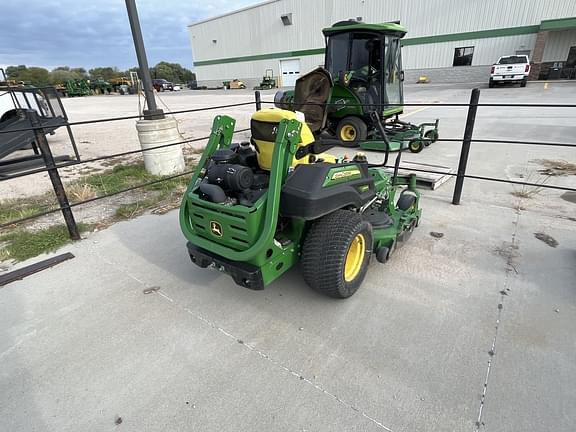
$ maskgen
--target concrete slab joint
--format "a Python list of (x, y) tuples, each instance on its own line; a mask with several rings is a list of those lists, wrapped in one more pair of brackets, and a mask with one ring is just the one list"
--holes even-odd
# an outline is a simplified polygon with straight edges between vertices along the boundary
[(165, 118), (164, 119), (148, 120), (140, 120), (136, 122), (136, 126), (141, 147), (144, 151), (143, 154), (146, 170), (153, 175), (172, 175), (184, 172), (185, 166), (181, 145), (176, 145), (148, 150), (148, 149), (168, 144), (179, 143), (182, 139), (178, 130), (176, 118)]

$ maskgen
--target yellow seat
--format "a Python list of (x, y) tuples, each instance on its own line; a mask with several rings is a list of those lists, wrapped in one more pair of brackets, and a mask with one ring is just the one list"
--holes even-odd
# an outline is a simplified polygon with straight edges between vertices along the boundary
[[(298, 119), (298, 115), (294, 112), (275, 108), (268, 108), (256, 112), (252, 115), (251, 122), (251, 127), (252, 141), (256, 148), (258, 163), (261, 169), (266, 170), (271, 169), (274, 146), (279, 123), (284, 119)], [(298, 146), (300, 148), (314, 143), (315, 138), (310, 128), (306, 123), (302, 122), (301, 136), (301, 140)], [(332, 154), (322, 153), (315, 156), (313, 160), (322, 159), (326, 162), (335, 163), (336, 159)], [(300, 159), (294, 158), (291, 165), (294, 167), (300, 164), (306, 164), (310, 163), (310, 156), (306, 156)]]

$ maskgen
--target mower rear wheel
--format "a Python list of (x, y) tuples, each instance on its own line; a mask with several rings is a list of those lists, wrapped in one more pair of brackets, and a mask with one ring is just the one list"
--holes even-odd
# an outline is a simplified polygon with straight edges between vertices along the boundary
[(338, 138), (342, 141), (364, 141), (367, 137), (367, 125), (361, 118), (349, 116), (342, 119), (338, 124), (336, 133)]
[(347, 298), (354, 294), (361, 284), (366, 274), (373, 248), (372, 226), (357, 213), (345, 210), (338, 210), (313, 223), (304, 241), (301, 260), (304, 279), (310, 287), (326, 295), (337, 298)]

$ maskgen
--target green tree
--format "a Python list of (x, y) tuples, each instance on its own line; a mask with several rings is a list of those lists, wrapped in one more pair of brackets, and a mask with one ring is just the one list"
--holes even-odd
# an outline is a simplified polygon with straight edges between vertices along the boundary
[(195, 79), (195, 74), (191, 71), (183, 67), (177, 63), (172, 63), (161, 61), (151, 69), (152, 78), (166, 79), (167, 80), (176, 83), (185, 83)]
[(49, 78), (49, 73), (47, 69), (39, 67), (28, 67), (24, 65), (17, 66), (8, 66), (6, 69), (7, 78), (18, 81), (18, 82), (22, 81), (39, 87), (48, 85), (50, 81)]
[(119, 71), (117, 67), (95, 67), (97, 68), (90, 69), (89, 72), (90, 79), (94, 80), (100, 78), (106, 80), (104, 81), (109, 81), (115, 78), (118, 78), (123, 76), (122, 72)]
[(85, 69), (81, 67), (76, 67), (78, 68), (71, 68), (70, 71), (75, 73), (85, 78), (88, 76), (87, 73), (86, 69)]
[(68, 66), (60, 66), (55, 68), (50, 72), (49, 77), (49, 81), (51, 85), (64, 84), (68, 81), (71, 80), (86, 79), (87, 77), (85, 69), (81, 68), (71, 68)]

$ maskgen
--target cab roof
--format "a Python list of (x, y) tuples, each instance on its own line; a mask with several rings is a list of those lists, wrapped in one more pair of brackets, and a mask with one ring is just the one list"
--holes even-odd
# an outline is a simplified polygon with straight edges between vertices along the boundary
[(352, 20), (348, 21), (343, 21), (336, 23), (332, 26), (322, 30), (323, 34), (327, 36), (338, 33), (342, 33), (360, 31), (367, 31), (385, 34), (395, 34), (402, 37), (407, 33), (407, 30), (399, 24), (390, 22), (384, 23), (374, 23), (372, 24), (359, 22)]

